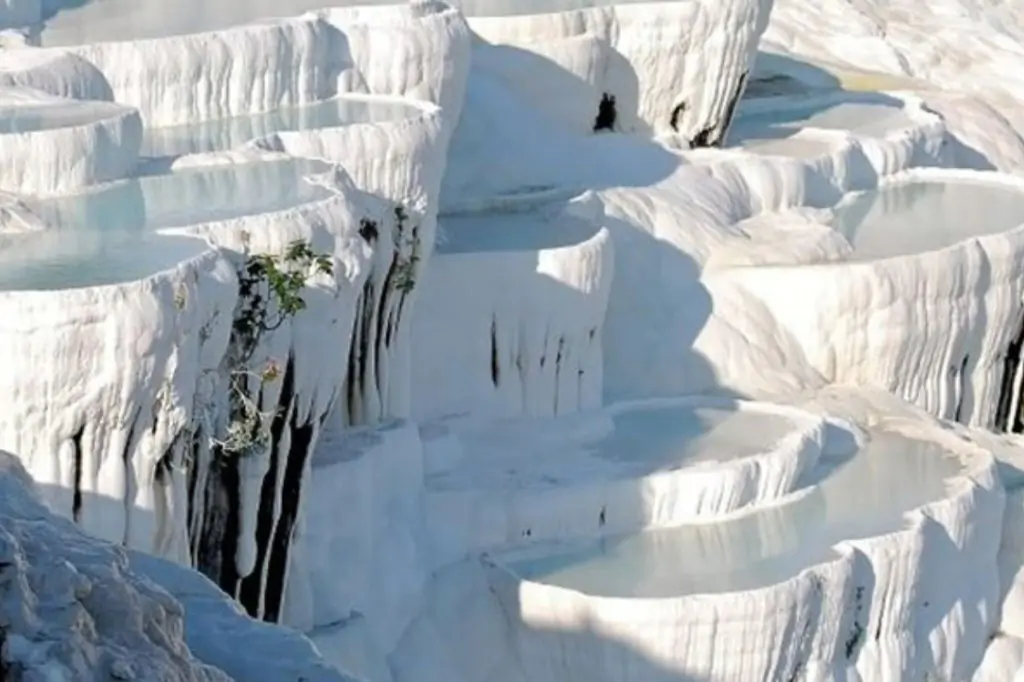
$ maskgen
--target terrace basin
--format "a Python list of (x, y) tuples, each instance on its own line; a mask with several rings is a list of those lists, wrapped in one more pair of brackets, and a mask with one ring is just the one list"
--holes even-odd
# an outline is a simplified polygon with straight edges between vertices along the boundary
[(729, 131), (726, 146), (739, 146), (763, 153), (809, 156), (802, 148), (808, 146), (810, 140), (804, 140), (802, 145), (792, 144), (789, 149), (781, 142), (807, 129), (852, 134), (869, 137), (882, 137), (893, 131), (915, 127), (922, 125), (909, 115), (904, 101), (886, 95), (854, 93), (843, 93), (839, 95), (816, 95), (781, 97), (766, 97), (741, 100), (736, 117)]
[[(891, 428), (884, 423), (870, 429), (857, 452), (826, 462), (807, 490), (774, 507), (754, 509), (739, 518), (572, 543), (561, 541), (483, 556), (489, 586), (512, 623), (512, 635), (526, 679), (616, 682), (628, 681), (840, 679), (836, 672), (856, 666), (860, 679), (898, 679), (908, 617), (917, 629), (914, 639), (934, 638), (942, 623), (972, 623), (987, 606), (974, 590), (945, 596), (932, 571), (968, 571), (978, 564), (977, 552), (995, 559), (995, 542), (963, 529), (997, 523), (1004, 504), (991, 457), (977, 450), (966, 451), (953, 437), (904, 425)], [(714, 633), (714, 647), (706, 646), (708, 633)]]
[[(463, 454), (440, 465), (427, 461), (428, 512), (433, 523), (452, 528), (451, 536), (466, 539), (465, 553), (546, 540), (608, 536), (654, 526), (670, 526), (686, 521), (703, 520), (768, 503), (792, 492), (818, 461), (824, 426), (818, 417), (786, 407), (708, 398), (622, 403), (597, 413), (582, 413), (539, 427), (537, 420), (510, 420), (484, 426), (452, 426)], [(448, 454), (438, 449), (438, 458)]]
[(316, 161), (291, 159), (220, 166), (198, 167), (124, 181), (78, 195), (26, 201), (46, 229), (0, 235), (0, 290), (54, 290), (105, 285), (138, 280), (168, 269), (211, 248), (205, 240), (186, 236), (161, 234), (161, 230), (276, 212), (329, 197), (329, 190), (306, 181), (306, 176), (325, 171), (330, 166)]
[(1024, 186), (955, 178), (945, 179), (928, 178), (905, 181), (853, 195), (834, 207), (831, 225), (852, 244), (854, 260), (869, 260), (909, 255), (938, 250), (970, 239), (1012, 230), (1024, 224)]
[(141, 152), (143, 156), (155, 158), (234, 149), (252, 140), (283, 131), (304, 131), (345, 126), (363, 123), (376, 123), (408, 119), (423, 114), (423, 109), (395, 98), (354, 95), (342, 95), (326, 101), (299, 107), (287, 107), (259, 114), (212, 120), (177, 126), (148, 128), (145, 132)]
[(810, 493), (782, 506), (755, 510), (743, 517), (712, 524), (685, 525), (608, 538), (570, 548), (551, 544), (492, 557), (523, 579), (603, 597), (634, 598), (659, 598), (744, 591), (766, 587), (788, 580), (809, 567), (836, 559), (834, 546), (843, 541), (867, 538), (897, 531), (905, 526), (905, 514), (930, 502), (945, 498), (948, 481), (964, 472), (960, 461), (935, 443), (894, 434), (875, 434), (855, 456), (833, 465), (824, 463), (820, 482)]

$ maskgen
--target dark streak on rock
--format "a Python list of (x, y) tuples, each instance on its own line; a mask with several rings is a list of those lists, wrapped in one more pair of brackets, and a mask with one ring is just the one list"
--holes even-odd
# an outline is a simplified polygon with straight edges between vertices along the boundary
[(737, 105), (743, 94), (748, 76), (748, 72), (744, 72), (740, 77), (737, 87), (732, 96), (721, 119), (698, 132), (696, 136), (690, 140), (690, 149), (714, 147), (719, 147), (724, 141), (734, 116)]
[(496, 317), (492, 317), (492, 321), (490, 337), (491, 342), (490, 365), (491, 376), (493, 385), (497, 388), (500, 382), (500, 367), (498, 346), (497, 339), (497, 326)]
[(73, 520), (77, 523), (80, 521), (82, 501), (83, 454), (82, 445), (82, 440), (85, 428), (84, 424), (71, 436), (73, 463), (72, 461), (73, 473), (73, 484), (72, 515)]
[(279, 620), (295, 523), (299, 512), (307, 460), (315, 443), (316, 429), (312, 422), (297, 423), (298, 417), (293, 413), (290, 423), (291, 437), (291, 445), (281, 487), (281, 513), (277, 520), (277, 526), (273, 534), (269, 554), (266, 582), (264, 589), (265, 598), (264, 620), (275, 622)]
[(1003, 362), (1003, 370), (999, 396), (993, 421), (993, 425), (998, 431), (1018, 433), (1024, 431), (1019, 408), (1017, 414), (1010, 415), (1010, 411), (1014, 398), (1014, 383), (1021, 364), (1022, 349), (1024, 349), (1024, 315), (1022, 315), (1017, 331), (1007, 348)]
[(953, 419), (956, 422), (961, 423), (962, 412), (967, 390), (967, 382), (966, 371), (970, 355), (965, 355), (960, 366), (957, 370), (957, 393), (958, 397)]
[(673, 108), (670, 119), (669, 124), (673, 131), (678, 132), (678, 126), (680, 117), (687, 110), (687, 104), (683, 102)]
[(290, 354), (282, 379), (282, 385), (276, 413), (271, 423), (270, 440), (270, 458), (268, 470), (262, 482), (255, 535), (256, 547), (256, 560), (253, 572), (242, 580), (239, 592), (239, 601), (251, 616), (259, 618), (259, 608), (264, 587), (262, 580), (263, 571), (275, 523), (274, 505), (277, 492), (279, 463), (282, 457), (286, 458), (290, 457), (290, 452), (282, 450), (282, 441), (287, 422), (295, 401), (295, 377), (294, 356)]
[(201, 520), (200, 535), (197, 543), (196, 568), (232, 596), (236, 593), (238, 577), (235, 567), (235, 560), (238, 544), (240, 500), (239, 489), (240, 481), (237, 456), (225, 453), (220, 446), (214, 445), (211, 449), (211, 462), (204, 491), (204, 514)]

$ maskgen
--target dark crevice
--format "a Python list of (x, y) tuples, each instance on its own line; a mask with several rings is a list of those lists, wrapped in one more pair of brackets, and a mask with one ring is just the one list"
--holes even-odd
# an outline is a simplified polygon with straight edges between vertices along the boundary
[(368, 244), (372, 246), (376, 243), (379, 237), (379, 230), (376, 222), (367, 218), (363, 218), (360, 222), (359, 233), (364, 240)]
[(284, 432), (293, 406), (295, 394), (294, 387), (295, 370), (293, 354), (286, 364), (277, 410), (271, 423), (270, 438), (270, 457), (268, 470), (262, 481), (255, 534), (256, 556), (253, 572), (242, 580), (239, 592), (239, 601), (251, 616), (259, 618), (259, 608), (264, 587), (262, 578), (275, 521), (275, 501), (277, 493), (279, 464), (281, 457), (289, 457), (290, 453), (281, 449)]
[(966, 372), (969, 359), (969, 355), (965, 355), (960, 366), (957, 371), (957, 403), (955, 408), (953, 420), (956, 422), (961, 423), (962, 412), (967, 392), (967, 381)]
[(374, 379), (379, 389), (383, 382), (381, 357), (384, 351), (385, 333), (385, 327), (389, 311), (388, 306), (391, 300), (399, 265), (398, 245), (396, 245), (385, 277), (377, 304), (375, 324), (374, 345), (375, 354), (374, 359)]
[(559, 337), (555, 363), (554, 388), (554, 403), (553, 408), (556, 415), (558, 414), (559, 406), (559, 397), (560, 377), (563, 361), (565, 358), (565, 350), (566, 340), (564, 335)]
[(732, 124), (738, 104), (741, 99), (745, 89), (749, 74), (749, 72), (744, 72), (740, 77), (739, 82), (727, 107), (721, 126), (720, 134), (716, 144), (721, 144), (725, 139), (729, 129)]
[(490, 371), (493, 385), (497, 388), (500, 382), (500, 370), (499, 353), (497, 339), (496, 318), (492, 316), (492, 321), (490, 337), (491, 344)]
[(196, 568), (231, 595), (235, 595), (238, 579), (235, 563), (240, 523), (239, 513), (240, 507), (238, 457), (224, 452), (220, 445), (212, 445), (211, 450), (211, 461), (204, 492), (204, 508), (196, 556)]
[[(394, 317), (394, 324), (389, 328), (386, 346), (390, 348), (392, 336), (392, 330), (397, 331), (400, 327), (408, 297), (415, 285), (416, 272), (410, 272), (410, 280), (401, 287), (401, 292)], [(414, 226), (411, 231), (413, 244), (419, 244), (419, 226)], [(414, 252), (411, 256), (412, 262), (415, 263), (418, 259), (418, 255)]]
[(71, 436), (72, 452), (73, 460), (72, 464), (73, 470), (73, 482), (72, 517), (77, 524), (80, 520), (82, 505), (83, 452), (82, 443), (85, 428), (84, 424)]
[(672, 129), (677, 132), (680, 118), (687, 108), (686, 102), (683, 102), (674, 107), (671, 113), (669, 124)]
[[(14, 674), (13, 666), (7, 662), (8, 657), (2, 653), (6, 650), (7, 632), (7, 627), (0, 626), (0, 682), (16, 682), (17, 678)], [(9, 565), (0, 566), (0, 569), (5, 568)]]
[(315, 425), (311, 422), (297, 423), (297, 416), (293, 414), (290, 425), (291, 433), (290, 446), (282, 484), (281, 511), (270, 544), (266, 582), (264, 589), (265, 597), (264, 620), (274, 622), (279, 620), (289, 558), (289, 552), (294, 532), (294, 528), (300, 506), (304, 471), (315, 439), (316, 431)]
[(593, 128), (594, 133), (604, 130), (613, 131), (617, 119), (616, 102), (615, 96), (604, 92), (598, 107), (598, 111)]
[(202, 440), (206, 435), (200, 426), (193, 435), (187, 447), (190, 449), (191, 460), (187, 470), (188, 501), (186, 513), (187, 521), (187, 527), (191, 535), (190, 541), (194, 554), (196, 537), (195, 527), (197, 510), (195, 504), (197, 488), (199, 478), (199, 470)]
[(1023, 314), (1016, 333), (1010, 342), (1003, 358), (1003, 370), (999, 395), (993, 425), (998, 431), (1018, 433), (1022, 432), (1019, 407), (1016, 414), (1010, 414), (1014, 399), (1021, 396), (1015, 394), (1015, 386), (1017, 375), (1021, 368), (1021, 354), (1024, 347), (1024, 316)]
[(347, 393), (347, 406), (349, 423), (356, 423), (361, 411), (359, 407), (364, 391), (370, 345), (370, 338), (369, 331), (371, 327), (373, 306), (374, 290), (371, 271), (370, 278), (365, 283), (357, 303), (357, 311), (349, 351), (348, 370), (346, 379)]

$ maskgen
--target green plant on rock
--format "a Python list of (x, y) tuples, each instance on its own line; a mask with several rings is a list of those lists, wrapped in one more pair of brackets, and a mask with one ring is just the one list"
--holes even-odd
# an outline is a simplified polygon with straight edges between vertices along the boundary
[(394, 208), (395, 219), (394, 234), (395, 247), (397, 256), (395, 265), (394, 288), (403, 294), (409, 294), (415, 286), (415, 277), (420, 259), (421, 245), (418, 225), (408, 229), (407, 224), (409, 217), (404, 208), (400, 205)]
[(247, 256), (238, 270), (238, 302), (233, 320), (229, 350), (229, 399), (230, 416), (222, 438), (215, 439), (215, 443), (225, 455), (245, 456), (260, 452), (269, 445), (271, 423), (278, 410), (260, 410), (258, 398), (264, 385), (279, 378), (284, 373), (279, 363), (271, 358), (259, 367), (254, 367), (253, 358), (264, 335), (275, 330), (306, 307), (302, 293), (311, 279), (319, 275), (333, 275), (333, 262), (329, 256), (315, 252), (308, 241), (297, 240), (290, 243), (281, 255), (257, 254)]

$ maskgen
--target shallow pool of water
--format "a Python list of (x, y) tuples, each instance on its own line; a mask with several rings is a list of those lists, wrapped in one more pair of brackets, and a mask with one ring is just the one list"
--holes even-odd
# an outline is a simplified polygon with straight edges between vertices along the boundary
[(777, 108), (745, 112), (741, 103), (735, 120), (729, 134), (728, 143), (731, 147), (746, 138), (759, 134), (763, 136), (765, 130), (776, 130), (775, 136), (780, 137), (783, 131), (793, 131), (803, 128), (816, 128), (828, 130), (845, 131), (868, 136), (882, 136), (894, 130), (913, 126), (914, 122), (907, 114), (901, 101), (894, 98), (879, 95), (856, 98), (846, 101), (816, 100), (812, 98), (794, 98)]
[(463, 452), (481, 454), (468, 456), (449, 469), (436, 472), (428, 477), (428, 486), (434, 490), (489, 488), (499, 490), (558, 487), (603, 480), (639, 477), (660, 471), (666, 471), (747, 457), (768, 450), (778, 439), (798, 428), (790, 418), (770, 413), (714, 406), (683, 404), (679, 405), (633, 407), (616, 412), (563, 418), (544, 426), (538, 426), (536, 420), (513, 420), (459, 429)]
[(522, 578), (600, 596), (660, 598), (702, 593), (716, 593), (754, 589), (787, 580), (806, 568), (834, 557), (834, 545), (844, 540), (863, 539), (905, 528), (904, 513), (945, 496), (947, 481), (960, 472), (961, 463), (933, 443), (891, 434), (876, 434), (858, 455), (836, 466), (812, 492), (789, 504), (767, 509), (730, 521), (651, 531), (565, 547), (554, 544), (494, 557)]
[(148, 157), (162, 157), (233, 149), (253, 140), (281, 131), (304, 131), (362, 123), (391, 121), (410, 118), (420, 113), (420, 109), (410, 104), (398, 101), (338, 98), (306, 106), (281, 108), (267, 113), (214, 120), (185, 125), (149, 129), (145, 131), (141, 154)]
[(291, 17), (328, 6), (381, 5), (400, 4), (395, 0), (336, 0), (328, 4), (321, 0), (246, 0), (242, 2), (195, 0), (180, 0), (174, 3), (165, 3), (152, 0), (75, 0), (68, 2), (54, 3), (59, 9), (48, 18), (40, 33), (41, 44), (46, 47), (75, 45), (109, 41), (123, 41), (164, 37), (224, 29), (269, 18)]
[(742, 458), (766, 451), (779, 439), (797, 428), (791, 420), (779, 415), (751, 410), (737, 410), (698, 406), (649, 408), (623, 411), (612, 417), (614, 428), (610, 434), (595, 444), (595, 455), (608, 460), (648, 465), (656, 464), (673, 468), (700, 463)]
[(158, 230), (280, 211), (331, 196), (327, 189), (307, 183), (303, 177), (325, 170), (327, 165), (313, 160), (288, 160), (191, 169), (126, 181), (79, 195), (30, 201), (30, 206), (49, 227), (43, 231), (1, 235), (0, 240), (0, 290), (52, 290), (119, 283), (136, 280), (170, 268), (209, 249), (204, 240), (158, 234)]
[(1024, 225), (1024, 191), (1009, 187), (979, 182), (948, 180), (918, 180), (858, 194), (835, 207), (832, 224), (853, 246), (855, 260), (868, 260), (926, 252), (941, 249), (971, 238), (1002, 232)]
[(584, 219), (562, 213), (563, 205), (553, 205), (532, 210), (516, 211), (515, 210), (471, 213), (450, 216), (441, 218), (437, 249), (438, 253), (452, 254), (482, 252), (515, 251), (529, 251), (564, 247), (579, 244), (593, 237), (599, 230), (598, 226)]

